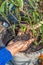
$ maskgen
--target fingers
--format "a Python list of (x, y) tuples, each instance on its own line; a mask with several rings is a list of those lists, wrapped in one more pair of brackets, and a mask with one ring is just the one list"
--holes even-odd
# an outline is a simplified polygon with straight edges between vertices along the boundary
[(13, 47), (12, 46), (12, 51), (11, 51), (13, 56), (20, 51), (20, 50), (23, 46), (23, 44), (18, 45), (20, 46), (17, 45)]
[(24, 43), (24, 45), (20, 51), (25, 51), (34, 40), (35, 39), (31, 39), (27, 41)]
[[(11, 40), (10, 45), (8, 45), (8, 47), (9, 51), (13, 54), (11, 55), (15, 55), (17, 52), (26, 50), (30, 44), (35, 40), (33, 39), (31, 39), (25, 42), (21, 41), (14, 42), (12, 41)], [(24, 43), (24, 44), (23, 45), (23, 43)]]
[(13, 46), (15, 47), (19, 47), (20, 45), (24, 45), (22, 41), (18, 41), (14, 43)]
[(14, 55), (22, 49), (23, 45), (24, 44), (19, 45), (18, 47), (14, 48)]
[(34, 43), (34, 41), (33, 37), (31, 40), (30, 38), (27, 42), (26, 40), (26, 44), (29, 46), (33, 41)]
[(11, 52), (11, 53), (13, 57), (16, 53), (20, 51), (20, 50), (23, 46), (23, 44), (18, 43), (20, 44), (13, 44), (15, 43), (12, 44), (7, 46), (6, 48)]
[(11, 45), (15, 47), (16, 46), (18, 46), (22, 44), (24, 42), (20, 41), (14, 42), (15, 41), (10, 41), (8, 45), (8, 46)]

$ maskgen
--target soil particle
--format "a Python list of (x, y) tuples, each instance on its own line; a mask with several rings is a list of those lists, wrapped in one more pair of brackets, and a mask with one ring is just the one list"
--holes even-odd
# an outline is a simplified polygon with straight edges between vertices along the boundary
[(30, 38), (30, 34), (28, 33), (29, 34), (24, 34), (19, 36), (15, 36), (17, 37), (13, 40), (16, 41), (20, 41), (20, 40), (24, 41), (28, 41)]

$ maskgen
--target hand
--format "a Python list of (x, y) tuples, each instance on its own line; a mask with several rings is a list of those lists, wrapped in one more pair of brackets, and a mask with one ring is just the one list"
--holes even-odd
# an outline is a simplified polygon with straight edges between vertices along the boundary
[(14, 42), (12, 41), (8, 44), (7, 48), (11, 53), (13, 56), (18, 52), (21, 51), (25, 51), (28, 47), (34, 40), (35, 39), (31, 39), (25, 42), (21, 41)]
[(13, 57), (17, 52), (19, 52), (21, 48), (22, 48), (24, 44), (23, 45), (21, 41), (17, 41), (16, 43), (12, 41), (10, 41), (8, 46), (6, 47), (11, 53)]
[(34, 43), (34, 39), (29, 39), (28, 41), (24, 42), (24, 44), (21, 50), (19, 51), (25, 51), (29, 46), (33, 41)]

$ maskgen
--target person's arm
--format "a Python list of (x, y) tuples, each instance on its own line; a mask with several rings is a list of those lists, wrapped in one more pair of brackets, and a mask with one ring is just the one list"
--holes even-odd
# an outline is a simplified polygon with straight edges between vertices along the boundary
[(0, 51), (0, 65), (4, 65), (6, 63), (10, 60), (12, 59), (12, 55), (11, 54), (6, 48), (2, 48)]
[(4, 65), (13, 58), (11, 57), (14, 56), (23, 46), (24, 45), (18, 42), (18, 44), (14, 44), (14, 42), (12, 40), (10, 43), (10, 45), (9, 45), (5, 48), (1, 48), (0, 51), (0, 65)]
[(2, 48), (0, 51), (0, 65), (3, 65), (12, 59), (12, 55), (13, 56), (18, 52), (21, 50), (21, 51), (26, 50), (29, 44), (33, 41), (35, 40), (33, 39), (29, 40), (28, 42), (26, 41), (23, 45), (23, 41), (18, 41), (14, 43), (13, 41), (10, 42), (6, 48)]

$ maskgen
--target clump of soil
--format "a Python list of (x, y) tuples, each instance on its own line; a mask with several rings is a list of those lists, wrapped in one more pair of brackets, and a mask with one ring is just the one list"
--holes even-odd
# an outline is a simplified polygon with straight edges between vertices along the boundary
[(29, 34), (25, 34), (18, 36), (20, 35), (16, 36), (17, 37), (13, 40), (16, 41), (21, 41), (19, 40), (24, 41), (28, 41), (30, 38), (30, 34), (28, 33)]

